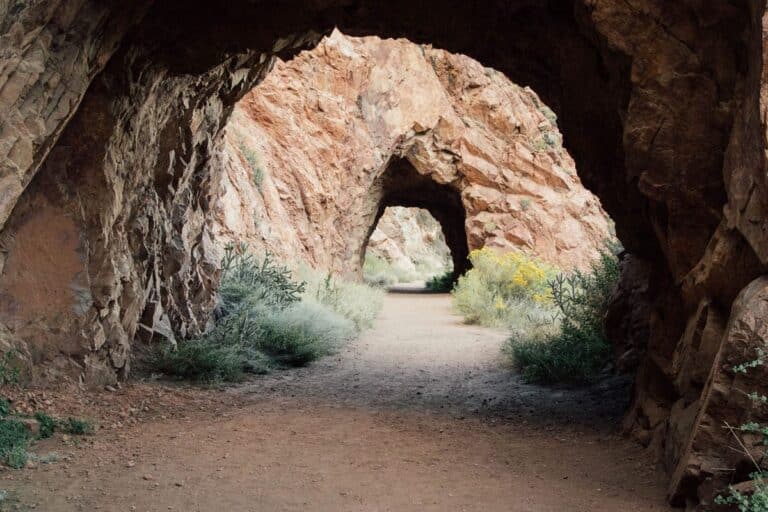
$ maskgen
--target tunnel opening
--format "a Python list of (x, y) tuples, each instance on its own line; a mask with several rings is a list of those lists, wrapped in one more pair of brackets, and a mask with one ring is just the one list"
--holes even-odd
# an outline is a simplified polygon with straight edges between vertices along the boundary
[(414, 207), (390, 206), (385, 208), (366, 244), (362, 267), (364, 281), (375, 286), (386, 287), (402, 284), (412, 284), (425, 285), (431, 279), (448, 274), (453, 277), (453, 264), (450, 249), (446, 243), (443, 227), (427, 209)]
[(398, 207), (424, 209), (439, 223), (446, 244), (450, 253), (452, 274), (454, 281), (470, 267), (468, 256), (469, 252), (466, 228), (466, 212), (459, 192), (448, 184), (437, 183), (431, 176), (420, 174), (406, 158), (396, 158), (388, 164), (387, 169), (373, 186), (380, 196), (379, 203), (374, 220), (366, 236), (360, 255), (362, 267), (370, 238), (387, 208)]

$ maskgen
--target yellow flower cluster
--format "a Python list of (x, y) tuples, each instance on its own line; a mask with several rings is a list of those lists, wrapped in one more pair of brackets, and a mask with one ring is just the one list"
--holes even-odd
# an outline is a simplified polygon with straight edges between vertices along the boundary
[(453, 292), (455, 306), (464, 316), (467, 321), (490, 325), (503, 324), (512, 312), (524, 303), (548, 306), (552, 304), (552, 298), (547, 279), (555, 275), (556, 269), (520, 252), (503, 252), (487, 248), (471, 251), (469, 257), (473, 268), (460, 278)]
[(498, 296), (494, 306), (498, 309), (503, 309), (498, 304), (505, 302), (509, 298), (530, 298), (537, 302), (546, 303), (552, 301), (546, 278), (553, 272), (551, 268), (520, 252), (502, 252), (486, 248), (473, 250), (470, 254), (469, 258), (477, 272), (481, 273), (489, 286), (496, 289)]

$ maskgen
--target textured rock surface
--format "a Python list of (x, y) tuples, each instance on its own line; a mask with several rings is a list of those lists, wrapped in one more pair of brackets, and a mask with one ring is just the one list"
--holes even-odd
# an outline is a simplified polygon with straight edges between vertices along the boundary
[(554, 115), (531, 90), (520, 88), (499, 73), (468, 58), (401, 40), (348, 38), (338, 32), (288, 63), (279, 62), (266, 80), (239, 102), (228, 125), (223, 155), (214, 164), (214, 176), (220, 175), (220, 199), (213, 208), (222, 227), (220, 239), (247, 240), (289, 260), (301, 258), (328, 269), (357, 273), (368, 237), (385, 205), (398, 205), (398, 196), (432, 211), (438, 218), (452, 197), (408, 191), (409, 181), (396, 176), (387, 187), (395, 163), (449, 190), (460, 202), (461, 213), (445, 232), (457, 232), (469, 249), (485, 246), (529, 251), (563, 268), (586, 267), (610, 234), (607, 219), (595, 197), (581, 186), (573, 161), (562, 146)]
[[(293, 54), (336, 26), (346, 33), (404, 37), (468, 55), (533, 89), (557, 112), (566, 147), (575, 160), (582, 180), (601, 200), (626, 248), (650, 263), (654, 278), (647, 351), (638, 368), (633, 409), (627, 417), (627, 427), (660, 451), (670, 471), (696, 466), (698, 458), (732, 451), (690, 418), (707, 417), (707, 425), (719, 425), (732, 416), (727, 408), (709, 407), (713, 389), (738, 405), (738, 391), (719, 385), (721, 373), (707, 354), (722, 352), (729, 342), (731, 305), (742, 289), (768, 271), (768, 189), (766, 119), (768, 91), (765, 1), (629, 0), (488, 0), (480, 10), (474, 2), (328, 0), (244, 1), (169, 0), (152, 4), (146, 14), (126, 12), (135, 2), (60, 1), (56, 2), (3, 2), (1, 6), (0, 125), (4, 161), (1, 176), (3, 215), (2, 252), (3, 338), (15, 343), (20, 329), (28, 338), (75, 348), (69, 352), (54, 348), (35, 357), (53, 356), (76, 375), (114, 377), (116, 368), (126, 371), (129, 343), (135, 332), (149, 334), (167, 324), (183, 334), (200, 327), (215, 275), (206, 214), (211, 208), (209, 161), (219, 132), (235, 103), (258, 81), (273, 53)], [(41, 240), (37, 246), (42, 249), (23, 275), (8, 266), (26, 262), (13, 254), (17, 246), (28, 252), (42, 235), (32, 227), (59, 216), (68, 256)], [(60, 67), (73, 94), (64, 114), (47, 115), (58, 103), (45, 81), (73, 49), (81, 64)], [(671, 494), (676, 501), (705, 499), (707, 473), (684, 470), (685, 478), (675, 478)], [(37, 297), (61, 296), (62, 315), (51, 315), (52, 299), (25, 317), (13, 302), (20, 287)], [(25, 49), (34, 48), (50, 28), (58, 41), (37, 61)], [(61, 259), (73, 283), (44, 281)], [(105, 38), (116, 42), (131, 23), (136, 23), (99, 76), (91, 80), (114, 48)], [(29, 15), (47, 10), (82, 13), (74, 18)], [(41, 72), (25, 73), (26, 62), (36, 62)], [(717, 478), (739, 477), (727, 467)]]
[(370, 238), (366, 250), (366, 258), (370, 256), (377, 257), (401, 271), (404, 277), (415, 280), (422, 280), (452, 270), (450, 251), (446, 244), (442, 229), (438, 221), (425, 210), (416, 208), (390, 207), (386, 208)]

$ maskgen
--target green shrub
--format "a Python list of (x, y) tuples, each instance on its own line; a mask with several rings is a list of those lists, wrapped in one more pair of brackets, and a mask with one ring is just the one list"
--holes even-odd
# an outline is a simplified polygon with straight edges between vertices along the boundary
[(24, 445), (15, 445), (4, 455), (4, 462), (10, 467), (14, 469), (20, 469), (25, 467), (29, 458), (29, 454)]
[(521, 370), (522, 377), (526, 382), (539, 383), (556, 383), (561, 382), (580, 383), (591, 382), (610, 359), (610, 348), (603, 338), (593, 333), (575, 328), (572, 323), (562, 323), (558, 333), (539, 339), (529, 337), (521, 338), (510, 338), (504, 349), (506, 353), (511, 355), (513, 361)]
[(94, 424), (87, 420), (70, 417), (60, 423), (60, 427), (64, 432), (75, 435), (89, 435), (94, 433), (95, 429)]
[(6, 398), (0, 398), (0, 418), (7, 416), (10, 412), (11, 410), (11, 406), (10, 401)]
[(384, 293), (381, 289), (362, 283), (357, 283), (335, 278), (329, 273), (324, 276), (318, 272), (306, 267), (301, 267), (299, 274), (306, 283), (305, 297), (315, 301), (329, 308), (334, 312), (352, 321), (358, 333), (370, 328), (383, 307), (383, 299)]
[(270, 254), (266, 254), (260, 262), (252, 255), (245, 252), (245, 246), (241, 245), (237, 250), (232, 246), (226, 247), (222, 267), (222, 279), (219, 290), (219, 315), (224, 316), (231, 314), (242, 306), (247, 308), (256, 305), (260, 307), (273, 307), (282, 308), (299, 301), (304, 290), (306, 283), (293, 281), (291, 273), (287, 268), (274, 263)]
[(469, 256), (473, 267), (459, 278), (453, 290), (454, 306), (464, 317), (465, 321), (493, 327), (504, 327), (514, 320), (514, 309), (519, 307), (519, 303), (532, 302), (546, 307), (552, 304), (547, 278), (555, 273), (553, 268), (520, 252), (511, 252), (503, 253), (487, 248), (472, 251)]
[(266, 373), (275, 368), (304, 365), (335, 350), (345, 341), (370, 324), (380, 309), (382, 292), (363, 285), (334, 280), (315, 278), (310, 292), (303, 281), (294, 281), (290, 270), (274, 263), (268, 255), (260, 261), (241, 250), (237, 252), (230, 246), (225, 253), (222, 279), (213, 327), (200, 336), (176, 346), (165, 345), (157, 348), (148, 362), (153, 370), (169, 375), (203, 382), (238, 381), (247, 373)]
[(239, 345), (224, 345), (211, 340), (207, 335), (200, 338), (180, 343), (175, 347), (171, 345), (160, 346), (151, 356), (150, 364), (155, 371), (182, 378), (204, 382), (233, 381), (240, 381), (244, 375), (244, 368)]
[(24, 424), (18, 420), (14, 419), (4, 419), (0, 421), (0, 456), (7, 464), (9, 454), (20, 449), (25, 451), (30, 441), (30, 435), (28, 430)]
[(452, 291), (454, 284), (454, 276), (452, 270), (443, 274), (435, 276), (426, 281), (425, 286), (428, 291), (439, 293), (446, 293)]
[(561, 274), (549, 281), (552, 300), (559, 310), (559, 325), (556, 330), (537, 336), (531, 336), (525, 332), (513, 332), (503, 350), (520, 370), (524, 379), (529, 382), (546, 383), (564, 382), (583, 383), (593, 381), (610, 359), (611, 351), (604, 332), (602, 323), (606, 313), (609, 299), (619, 278), (619, 267), (617, 258), (605, 249), (588, 273), (577, 271), (567, 276)]
[(333, 352), (344, 342), (355, 336), (355, 327), (352, 322), (320, 305), (309, 302), (301, 302), (282, 310), (268, 311), (259, 319), (260, 334), (257, 340), (257, 347), (279, 365), (288, 366), (303, 366), (314, 360)]
[(42, 412), (37, 412), (33, 415), (40, 425), (39, 438), (47, 438), (51, 437), (54, 433), (56, 429), (56, 420), (52, 417)]

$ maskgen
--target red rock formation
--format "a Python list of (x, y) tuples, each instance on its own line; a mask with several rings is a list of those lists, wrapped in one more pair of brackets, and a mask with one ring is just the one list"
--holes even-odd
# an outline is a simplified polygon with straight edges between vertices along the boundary
[[(305, 259), (320, 267), (357, 274), (370, 232), (389, 199), (384, 177), (392, 171), (392, 162), (404, 161), (413, 172), (454, 191), (461, 202), (463, 224), (444, 227), (459, 232), (465, 247), (455, 249), (465, 259), (467, 250), (486, 246), (529, 251), (562, 268), (586, 267), (609, 236), (608, 220), (595, 197), (581, 186), (573, 161), (562, 146), (554, 115), (531, 90), (517, 87), (501, 74), (466, 57), (400, 40), (347, 38), (337, 31), (310, 52), (304, 52), (288, 63), (279, 62), (264, 82), (239, 101), (228, 126), (218, 171), (220, 191), (213, 208), (221, 229), (214, 228), (215, 239), (247, 241), (290, 260)], [(443, 210), (439, 198), (416, 198), (414, 206)]]

